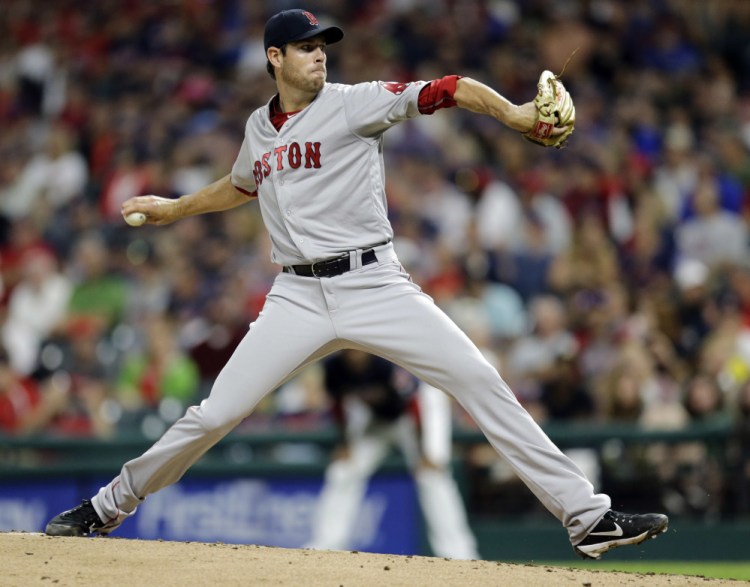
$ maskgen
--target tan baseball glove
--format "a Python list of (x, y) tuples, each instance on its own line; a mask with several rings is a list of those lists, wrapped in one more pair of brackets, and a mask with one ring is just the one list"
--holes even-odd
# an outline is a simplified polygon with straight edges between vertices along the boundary
[[(570, 135), (573, 133), (575, 121), (575, 108), (571, 97), (559, 78), (550, 71), (544, 70), (540, 76), (538, 84), (538, 91), (534, 101), (537, 112), (537, 119), (530, 131), (521, 134), (527, 139), (547, 147), (562, 148)], [(558, 135), (553, 134), (554, 129), (562, 127), (568, 127), (565, 131)]]

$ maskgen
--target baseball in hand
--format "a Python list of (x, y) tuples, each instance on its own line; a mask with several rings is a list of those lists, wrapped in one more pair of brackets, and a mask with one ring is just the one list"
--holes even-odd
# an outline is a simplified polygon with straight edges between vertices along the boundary
[(131, 226), (136, 227), (140, 226), (144, 224), (146, 220), (146, 215), (140, 212), (135, 212), (128, 214), (125, 218), (126, 223)]

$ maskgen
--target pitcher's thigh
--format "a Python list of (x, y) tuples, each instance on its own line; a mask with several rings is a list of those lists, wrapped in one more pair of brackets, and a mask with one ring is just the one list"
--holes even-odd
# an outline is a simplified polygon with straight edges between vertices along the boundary
[(371, 350), (402, 366), (428, 383), (455, 395), (467, 390), (497, 384), (500, 376), (465, 333), (427, 296), (418, 292), (407, 295), (398, 296), (392, 302), (387, 313), (371, 323), (362, 342)]

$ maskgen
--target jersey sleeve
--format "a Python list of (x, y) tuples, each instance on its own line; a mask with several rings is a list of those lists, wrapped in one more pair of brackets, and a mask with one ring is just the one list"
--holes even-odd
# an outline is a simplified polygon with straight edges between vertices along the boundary
[(406, 83), (377, 81), (348, 86), (342, 94), (344, 105), (344, 110), (350, 127), (354, 133), (364, 137), (374, 137), (380, 135), (393, 125), (419, 115), (419, 92), (427, 82), (421, 81)]
[(257, 186), (253, 172), (253, 162), (247, 142), (247, 136), (245, 136), (236, 159), (233, 165), (230, 178), (232, 184), (241, 192), (249, 196), (256, 196)]

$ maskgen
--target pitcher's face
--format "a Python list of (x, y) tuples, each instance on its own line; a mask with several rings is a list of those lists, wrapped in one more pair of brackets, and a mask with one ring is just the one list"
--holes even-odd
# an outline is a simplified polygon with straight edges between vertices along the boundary
[(286, 49), (286, 55), (280, 54), (279, 58), (281, 65), (277, 75), (282, 82), (294, 88), (305, 92), (316, 93), (322, 89), (325, 83), (327, 75), (326, 62), (326, 44), (322, 35), (301, 41), (288, 43)]

